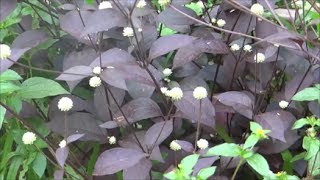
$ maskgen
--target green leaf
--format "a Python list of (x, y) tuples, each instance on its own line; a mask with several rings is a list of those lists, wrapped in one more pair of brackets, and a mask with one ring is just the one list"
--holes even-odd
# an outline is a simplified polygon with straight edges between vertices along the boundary
[(164, 173), (164, 177), (168, 179), (173, 180), (177, 179), (178, 175), (177, 174), (177, 169), (175, 169), (171, 171), (165, 174)]
[(288, 174), (292, 174), (293, 172), (293, 163), (291, 162), (292, 156), (289, 150), (288, 150), (281, 152), (281, 154), (283, 161), (283, 165), (282, 170), (288, 173)]
[(32, 167), (35, 172), (39, 177), (40, 179), (43, 175), (47, 165), (47, 162), (46, 158), (42, 153), (38, 152), (33, 162), (32, 163)]
[(320, 99), (319, 93), (320, 95), (320, 90), (318, 88), (314, 87), (308, 87), (310, 88), (306, 88), (302, 90), (296, 94), (292, 97), (292, 100), (299, 101), (311, 101), (315, 100)]
[(304, 152), (300, 153), (296, 155), (292, 158), (290, 162), (292, 162), (302, 159), (306, 158), (305, 157), (307, 152)]
[(228, 134), (225, 130), (224, 127), (220, 126), (221, 125), (216, 124), (215, 128), (217, 133), (218, 133), (218, 134), (224, 141), (228, 143), (232, 143), (234, 142), (233, 140)]
[(205, 180), (209, 178), (209, 177), (213, 175), (216, 169), (216, 167), (214, 166), (210, 167), (208, 167), (200, 170), (197, 175), (197, 179), (200, 178), (198, 179)]
[(302, 127), (305, 125), (309, 124), (309, 122), (306, 118), (302, 118), (298, 120), (293, 124), (292, 129), (292, 130), (301, 128)]
[(263, 176), (267, 176), (268, 175), (270, 170), (269, 171), (269, 166), (267, 162), (264, 157), (259, 154), (255, 154), (250, 157), (246, 159), (246, 160), (251, 167), (258, 173)]
[(255, 134), (251, 134), (246, 140), (244, 145), (243, 148), (245, 149), (253, 147), (259, 140), (260, 138), (259, 136)]
[(1, 82), (8, 81), (21, 80), (22, 78), (19, 74), (12, 70), (9, 69), (7, 70), (0, 75), (0, 80)]
[(254, 122), (251, 121), (250, 124), (250, 129), (253, 133), (254, 132), (259, 129), (263, 130), (261, 129), (263, 129), (258, 123)]
[(233, 143), (225, 143), (213, 147), (207, 150), (206, 156), (221, 155), (219, 156), (234, 157), (239, 156), (241, 154), (241, 150), (240, 146), (237, 145)]
[(23, 162), (23, 158), (21, 156), (17, 156), (13, 158), (9, 165), (9, 168), (8, 173), (6, 178), (9, 179), (16, 179), (16, 177), (18, 173), (18, 171)]
[(20, 87), (10, 82), (0, 82), (0, 94), (11, 93), (20, 89)]
[(17, 96), (18, 96), (24, 99), (44, 98), (45, 97), (58, 95), (63, 94), (69, 94), (69, 92), (64, 89), (60, 84), (52, 80), (40, 77), (34, 77), (28, 79), (22, 83), (21, 88), (18, 92)]
[(306, 161), (307, 160), (315, 156), (319, 150), (320, 148), (320, 141), (318, 139), (310, 137), (304, 137), (303, 142), (303, 147), (307, 152), (306, 156), (305, 157)]
[(6, 111), (6, 109), (0, 105), (0, 130), (1, 130), (5, 115)]
[(320, 151), (318, 151), (317, 155), (313, 156), (308, 162), (308, 171), (310, 172), (311, 176), (315, 176), (314, 177), (318, 175), (320, 175)]
[(84, 0), (85, 4), (92, 5), (94, 1), (92, 0)]
[(192, 171), (192, 169), (197, 162), (200, 155), (198, 154), (194, 154), (187, 156), (184, 158), (182, 160), (178, 167), (179, 167), (181, 171), (183, 174), (183, 176), (187, 178), (190, 174)]

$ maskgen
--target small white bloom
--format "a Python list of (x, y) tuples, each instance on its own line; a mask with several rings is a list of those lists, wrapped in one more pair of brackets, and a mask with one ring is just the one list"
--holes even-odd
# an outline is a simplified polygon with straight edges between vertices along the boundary
[(251, 52), (252, 50), (252, 46), (250, 45), (245, 45), (243, 48), (244, 51), (247, 52)]
[(158, 0), (158, 4), (161, 6), (164, 6), (170, 3), (170, 0)]
[(142, 28), (138, 28), (138, 32), (142, 32)]
[(67, 143), (66, 140), (62, 140), (59, 144), (59, 147), (62, 148), (66, 147)]
[(170, 143), (170, 149), (174, 151), (176, 151), (181, 150), (181, 146), (174, 140)]
[(265, 55), (261, 53), (257, 53), (254, 57), (254, 61), (257, 63), (262, 63), (265, 59)]
[(98, 66), (96, 67), (94, 67), (92, 72), (97, 75), (101, 74), (102, 70), (102, 68)]
[(226, 24), (225, 20), (221, 19), (218, 19), (217, 22), (218, 27), (222, 27)]
[(216, 18), (211, 18), (211, 23), (215, 24), (217, 22)]
[(63, 97), (59, 100), (58, 104), (58, 108), (62, 111), (69, 111), (73, 106), (73, 101), (68, 97)]
[(123, 30), (123, 36), (130, 37), (134, 36), (134, 32), (132, 28), (130, 27), (125, 27)]
[(261, 16), (262, 16), (262, 15), (264, 12), (264, 8), (261, 4), (255, 3), (257, 4), (253, 4), (250, 9), (250, 11), (254, 14)]
[(112, 137), (109, 137), (109, 144), (116, 144), (116, 138), (114, 136), (110, 136)]
[(177, 87), (175, 87), (173, 88), (167, 92), (167, 96), (171, 97), (173, 100), (180, 100), (183, 96), (183, 90), (182, 92), (181, 88)]
[(111, 2), (108, 1), (104, 1), (99, 4), (99, 9), (107, 9), (112, 8), (112, 6)]
[(142, 7), (146, 6), (146, 1), (144, 0), (140, 0), (136, 5), (137, 8), (144, 8)]
[(165, 68), (162, 72), (165, 77), (167, 77), (171, 75), (172, 74), (172, 70), (169, 68)]
[(27, 145), (35, 143), (33, 142), (36, 141), (36, 135), (32, 132), (27, 132), (23, 134), (22, 139), (23, 143)]
[(234, 44), (229, 48), (233, 51), (238, 51), (240, 48), (241, 47), (237, 44)]
[(202, 9), (206, 8), (205, 7), (204, 3), (200, 0), (195, 4), (198, 6)]
[(168, 91), (169, 90), (165, 87), (161, 87), (161, 89), (160, 89), (162, 93), (166, 95), (166, 94)]
[(279, 102), (279, 107), (283, 109), (285, 109), (289, 104), (289, 102), (283, 100)]
[(193, 92), (193, 97), (196, 99), (200, 100), (206, 98), (208, 94), (206, 88), (199, 86), (201, 87), (196, 87)]
[(91, 77), (89, 81), (89, 85), (92, 87), (99, 87), (101, 84), (101, 78), (96, 76), (92, 77)]
[(199, 139), (197, 142), (197, 145), (199, 149), (206, 149), (208, 146), (209, 145), (207, 140), (203, 139)]
[(9, 46), (5, 44), (0, 44), (0, 60), (3, 60), (8, 58), (11, 54), (11, 50)]

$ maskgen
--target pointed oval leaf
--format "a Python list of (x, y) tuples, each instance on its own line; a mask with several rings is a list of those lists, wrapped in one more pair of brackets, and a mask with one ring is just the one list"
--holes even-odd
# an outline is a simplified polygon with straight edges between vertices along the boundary
[(66, 160), (68, 156), (69, 151), (68, 147), (63, 147), (65, 148), (58, 148), (56, 151), (55, 156), (57, 161), (59, 165), (63, 168)]
[(92, 74), (92, 70), (91, 67), (87, 66), (75, 66), (73, 67), (68, 69), (64, 71), (61, 75), (56, 78), (56, 80), (73, 81), (80, 80)]
[(68, 144), (78, 140), (79, 139), (85, 135), (86, 134), (72, 134), (74, 135), (70, 135), (67, 139), (67, 142)]
[(145, 135), (145, 139), (144, 141), (148, 148), (152, 148), (153, 144), (157, 145), (161, 144), (171, 133), (173, 130), (173, 121), (171, 120), (167, 121), (163, 121), (156, 123), (148, 129), (148, 130)]
[(149, 175), (152, 165), (151, 161), (148, 159), (144, 158), (140, 160), (136, 165), (129, 168), (123, 170), (123, 179), (126, 180), (138, 179), (141, 180), (146, 180), (150, 179)]

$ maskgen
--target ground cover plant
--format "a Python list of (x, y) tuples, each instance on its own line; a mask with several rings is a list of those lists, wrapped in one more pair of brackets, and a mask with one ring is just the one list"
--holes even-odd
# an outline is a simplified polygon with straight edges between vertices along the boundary
[(320, 10), (319, 1), (311, 0), (143, 0), (0, 0), (0, 180), (10, 179), (142, 179), (222, 179), (308, 180), (320, 178), (320, 142), (319, 138), (320, 116)]

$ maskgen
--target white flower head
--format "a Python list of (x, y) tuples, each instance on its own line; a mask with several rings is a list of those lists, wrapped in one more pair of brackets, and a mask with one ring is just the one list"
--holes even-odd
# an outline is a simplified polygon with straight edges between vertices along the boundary
[(282, 100), (279, 102), (279, 107), (283, 109), (285, 109), (289, 104), (289, 102)]
[(172, 70), (169, 68), (165, 68), (162, 72), (165, 77), (167, 77), (171, 75), (172, 74)]
[(140, 0), (136, 5), (137, 8), (142, 8), (147, 5), (146, 1), (144, 0)]
[(59, 144), (59, 147), (62, 148), (66, 147), (67, 143), (66, 140), (62, 140)]
[(217, 22), (216, 18), (211, 18), (211, 23), (215, 24)]
[(262, 53), (258, 53), (254, 56), (254, 60), (256, 63), (260, 63), (264, 62), (265, 58), (265, 55)]
[(233, 46), (232, 44), (230, 48), (231, 50), (232, 51), (236, 51), (240, 50), (240, 46), (237, 44), (233, 44)]
[(208, 146), (209, 145), (207, 140), (203, 139), (199, 139), (197, 142), (197, 145), (199, 149), (206, 149)]
[(27, 145), (35, 143), (33, 142), (36, 141), (36, 135), (32, 132), (27, 132), (23, 134), (22, 139), (23, 143)]
[(132, 28), (130, 27), (125, 27), (123, 30), (123, 36), (127, 37), (131, 37), (134, 36), (134, 32)]
[(166, 87), (161, 87), (160, 89), (162, 93), (166, 95), (168, 91), (168, 88)]
[(262, 16), (264, 12), (264, 8), (261, 4), (255, 3), (257, 4), (253, 4), (250, 9), (250, 11), (254, 14), (261, 16)]
[(109, 137), (109, 144), (116, 144), (116, 138), (114, 136), (110, 136), (112, 137)]
[(247, 52), (251, 52), (252, 50), (252, 46), (250, 45), (245, 45), (243, 48), (244, 51)]
[(181, 146), (174, 140), (169, 144), (171, 145), (169, 145), (171, 150), (176, 151), (177, 151), (181, 150)]
[(102, 81), (101, 82), (101, 78), (97, 76), (92, 76), (94, 77), (91, 77), (89, 81), (89, 85), (92, 87), (99, 87), (100, 86)]
[(3, 60), (8, 58), (11, 54), (11, 50), (9, 46), (5, 44), (0, 44), (0, 60)]
[(195, 4), (198, 6), (202, 9), (206, 8), (205, 7), (204, 3), (200, 0)]
[(101, 74), (102, 70), (103, 71), (101, 67), (99, 66), (95, 67), (94, 67), (92, 72), (97, 75)]
[(69, 111), (73, 106), (73, 101), (68, 97), (62, 97), (58, 102), (58, 108), (62, 111)]
[(158, 4), (161, 6), (164, 6), (170, 3), (170, 0), (158, 0)]
[(221, 19), (218, 19), (217, 22), (218, 27), (222, 27), (225, 26), (226, 23), (225, 20)]
[(196, 99), (200, 100), (206, 98), (208, 94), (206, 88), (199, 86), (200, 87), (196, 87), (193, 92), (193, 97)]
[(107, 9), (112, 8), (112, 6), (111, 2), (108, 1), (104, 1), (99, 4), (99, 9)]
[(142, 32), (142, 28), (138, 28), (138, 32)]
[(168, 91), (166, 95), (170, 97), (174, 100), (180, 100), (183, 96), (183, 90), (182, 92), (181, 88), (177, 87), (176, 87), (172, 88), (172, 89)]

